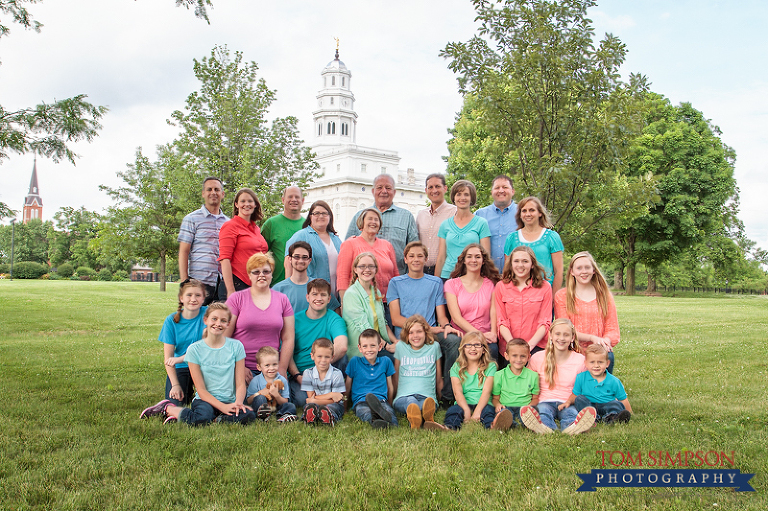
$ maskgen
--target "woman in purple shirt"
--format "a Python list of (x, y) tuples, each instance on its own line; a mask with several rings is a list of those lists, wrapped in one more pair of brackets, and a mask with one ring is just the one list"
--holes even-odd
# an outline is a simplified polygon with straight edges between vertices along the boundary
[(257, 371), (255, 354), (261, 347), (270, 346), (280, 351), (279, 371), (284, 377), (293, 354), (294, 342), (294, 313), (287, 296), (282, 293), (270, 289), (275, 262), (271, 254), (258, 252), (249, 258), (246, 267), (251, 283), (251, 288), (233, 293), (226, 302), (232, 313), (232, 319), (224, 335), (238, 340), (244, 345), (246, 354), (245, 365), (250, 371), (245, 371), (247, 384), (253, 376), (253, 371)]

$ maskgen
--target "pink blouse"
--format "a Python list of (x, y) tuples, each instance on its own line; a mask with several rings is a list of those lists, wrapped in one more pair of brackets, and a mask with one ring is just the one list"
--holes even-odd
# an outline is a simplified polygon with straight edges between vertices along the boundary
[(586, 371), (585, 363), (585, 357), (579, 353), (571, 351), (568, 359), (563, 363), (557, 365), (557, 370), (555, 376), (555, 388), (550, 389), (550, 384), (546, 381), (545, 374), (545, 351), (540, 351), (533, 355), (529, 362), (528, 367), (539, 374), (540, 386), (539, 402), (554, 401), (565, 402), (571, 395), (575, 382), (576, 376), (580, 373)]
[[(461, 317), (482, 333), (491, 332), (490, 310), (491, 302), (493, 298), (494, 283), (489, 279), (484, 277), (482, 286), (478, 291), (471, 293), (466, 290), (460, 278), (456, 278), (445, 281), (444, 290), (446, 294), (452, 294), (456, 296), (459, 308), (461, 312)], [(451, 320), (451, 326), (464, 334), (455, 322)]]
[[(537, 329), (543, 325), (547, 330), (551, 324), (552, 310), (552, 292), (550, 284), (544, 280), (541, 287), (537, 288), (529, 284), (520, 291), (513, 282), (507, 283), (500, 281), (496, 286), (496, 291), (495, 295), (498, 327), (504, 326), (508, 328), (513, 336), (529, 341), (534, 335)], [(505, 353), (507, 341), (499, 333), (499, 347), (500, 353)], [(537, 344), (538, 347), (546, 348), (548, 337), (546, 333)]]
[(373, 247), (363, 238), (359, 236), (353, 236), (342, 243), (339, 251), (336, 272), (337, 277), (336, 286), (339, 291), (349, 289), (354, 271), (352, 265), (357, 255), (366, 252), (371, 252), (375, 255), (378, 266), (378, 271), (375, 278), (377, 287), (385, 299), (389, 282), (394, 277), (399, 275), (394, 249), (390, 242), (381, 238), (376, 238)]

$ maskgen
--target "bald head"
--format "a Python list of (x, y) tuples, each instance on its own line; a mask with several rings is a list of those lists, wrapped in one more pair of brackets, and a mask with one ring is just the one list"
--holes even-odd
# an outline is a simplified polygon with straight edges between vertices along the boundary
[(388, 174), (379, 174), (374, 180), (374, 184), (372, 192), (374, 197), (375, 205), (382, 212), (387, 210), (392, 206), (395, 195), (395, 182), (393, 177)]
[(288, 186), (283, 192), (281, 200), (284, 206), (283, 215), (290, 219), (295, 220), (299, 219), (301, 216), (301, 211), (304, 202), (304, 198), (301, 189), (296, 186)]

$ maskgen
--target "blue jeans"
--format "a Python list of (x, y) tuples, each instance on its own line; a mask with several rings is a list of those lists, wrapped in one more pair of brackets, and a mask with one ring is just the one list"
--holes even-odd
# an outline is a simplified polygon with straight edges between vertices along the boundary
[(250, 410), (246, 412), (242, 412), (238, 415), (225, 415), (210, 404), (200, 399), (196, 399), (192, 401), (191, 408), (184, 408), (181, 413), (179, 419), (187, 424), (196, 426), (209, 424), (217, 417), (221, 415), (224, 422), (247, 424), (256, 419), (256, 413)]
[(558, 406), (564, 402), (547, 402), (543, 403), (539, 403), (536, 407), (540, 415), (541, 420), (543, 424), (551, 429), (556, 430), (558, 429), (554, 419), (560, 419), (560, 429), (563, 430), (572, 424), (578, 415), (578, 411), (575, 406), (570, 406), (562, 410), (558, 410)]
[(393, 402), (393, 406), (396, 411), (402, 414), (406, 414), (407, 407), (411, 404), (414, 403), (418, 405), (419, 409), (422, 409), (424, 401), (429, 397), (418, 394), (415, 395), (403, 396), (399, 397)]
[(333, 417), (336, 422), (341, 420), (345, 411), (345, 407), (342, 401), (341, 402), (333, 403), (324, 406), (329, 410), (329, 411)]
[[(459, 405), (455, 404), (448, 408), (446, 413), (444, 422), (447, 427), (451, 429), (457, 430), (461, 428), (465, 417), (464, 410)], [(496, 415), (494, 407), (490, 405), (486, 405), (481, 412), (481, 421), (485, 428), (489, 429)], [(473, 414), (477, 405), (469, 404), (470, 410)]]
[(170, 397), (170, 392), (172, 388), (172, 385), (169, 377), (166, 378), (165, 398), (173, 402), (174, 405), (183, 407), (191, 403), (195, 395), (193, 382), (188, 368), (176, 368), (177, 378), (184, 394), (183, 400), (174, 399)]
[(443, 378), (442, 399), (451, 403), (455, 401), (450, 376), (450, 369), (457, 360), (459, 353), (458, 354), (461, 339), (458, 335), (451, 333), (446, 336), (441, 333), (436, 336), (437, 341), (441, 347), (442, 357), (442, 368)]
[[(287, 402), (279, 406), (276, 413), (279, 418), (285, 415), (296, 415), (296, 405), (288, 401)], [(266, 397), (262, 395), (255, 395), (251, 406), (256, 412), (261, 405), (269, 404)]]
[(520, 416), (520, 411), (521, 407), (504, 407), (507, 409), (512, 413), (513, 417), (513, 423), (511, 427), (514, 428), (514, 427), (523, 426), (523, 424), (522, 420)]
[(608, 365), (606, 370), (610, 373), (611, 373), (612, 375), (614, 366), (615, 358), (614, 353), (615, 352), (611, 351), (607, 353), (608, 357), (609, 365)]
[[(370, 408), (364, 399), (354, 406), (354, 411), (356, 415), (362, 422), (372, 423), (372, 413)], [(395, 415), (395, 412), (391, 405), (385, 400), (379, 400), (383, 408), (392, 413), (393, 419), (391, 422), (395, 427), (399, 424)]]
[(597, 420), (600, 421), (604, 420), (606, 416), (618, 413), (626, 409), (620, 401), (616, 400), (604, 403), (591, 403), (588, 398), (582, 395), (576, 397), (574, 404), (574, 407), (579, 411), (589, 406), (594, 407), (597, 413)]

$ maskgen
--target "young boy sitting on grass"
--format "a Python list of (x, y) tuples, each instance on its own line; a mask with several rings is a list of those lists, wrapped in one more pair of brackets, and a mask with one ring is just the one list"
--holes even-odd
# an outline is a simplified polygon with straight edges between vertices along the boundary
[(530, 356), (530, 347), (525, 339), (513, 338), (506, 346), (506, 351), (503, 355), (509, 364), (506, 368), (496, 373), (492, 392), (492, 402), (497, 414), (490, 429), (503, 431), (522, 424), (520, 417), (520, 408), (527, 405), (534, 406), (538, 403), (539, 393), (539, 374), (526, 367)]
[(351, 398), (353, 410), (360, 420), (370, 423), (373, 428), (387, 428), (398, 424), (394, 411), (389, 402), (393, 396), (394, 390), (392, 376), (395, 372), (393, 362), (387, 357), (377, 357), (378, 353), (384, 346), (384, 342), (379, 333), (373, 329), (366, 329), (359, 335), (358, 348), (362, 356), (354, 357), (350, 360), (346, 368), (347, 377), (346, 382), (347, 391)]
[(278, 373), (279, 353), (274, 347), (264, 346), (256, 354), (257, 368), (261, 373), (252, 379), (247, 389), (246, 396), (246, 402), (255, 410), (258, 418), (265, 421), (276, 412), (278, 423), (293, 422), (297, 420), (295, 405), (289, 401), (290, 397), (290, 390), (287, 380)]
[(587, 370), (577, 375), (572, 394), (566, 402), (566, 406), (574, 405), (579, 411), (590, 406), (594, 407), (597, 412), (597, 420), (606, 424), (625, 423), (630, 420), (632, 410), (622, 383), (617, 377), (606, 371), (609, 363), (608, 354), (605, 348), (598, 344), (592, 344), (585, 349), (585, 365)]
[(333, 425), (341, 419), (344, 413), (343, 395), (346, 389), (342, 372), (331, 365), (334, 351), (333, 342), (326, 338), (319, 338), (312, 344), (311, 357), (316, 366), (305, 370), (302, 376), (301, 390), (306, 391), (307, 397), (302, 420), (308, 424), (318, 424)]

